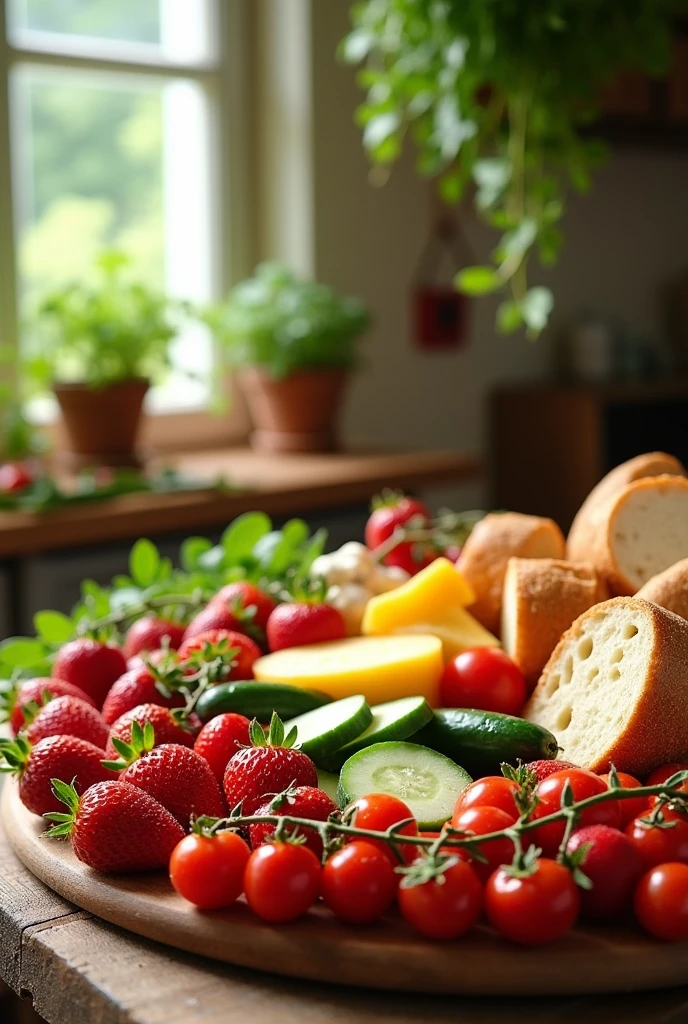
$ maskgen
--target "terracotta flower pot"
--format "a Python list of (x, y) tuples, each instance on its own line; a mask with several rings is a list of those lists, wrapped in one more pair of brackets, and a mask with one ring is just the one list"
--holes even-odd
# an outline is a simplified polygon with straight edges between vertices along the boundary
[(337, 446), (336, 427), (344, 391), (349, 375), (345, 369), (319, 369), (297, 372), (283, 378), (276, 378), (260, 366), (242, 368), (238, 373), (239, 384), (245, 396), (253, 422), (256, 428), (251, 438), (252, 447), (262, 451), (309, 452), (333, 450)]
[(149, 388), (149, 381), (142, 379), (132, 379), (114, 383), (101, 388), (92, 388), (80, 383), (54, 385), (53, 390), (59, 403), (69, 442), (68, 458), (74, 467), (97, 465), (138, 467), (141, 463), (135, 447), (144, 398)]

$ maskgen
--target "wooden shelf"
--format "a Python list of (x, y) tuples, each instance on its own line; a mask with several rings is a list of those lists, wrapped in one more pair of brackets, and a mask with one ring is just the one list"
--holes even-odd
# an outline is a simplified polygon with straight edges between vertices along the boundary
[[(479, 479), (481, 466), (476, 457), (452, 452), (353, 452), (310, 455), (263, 455), (242, 447), (221, 452), (198, 451), (165, 458), (165, 464), (197, 480), (208, 480), (209, 490), (163, 494), (136, 494), (40, 513), (0, 512), (0, 558), (14, 558), (53, 550), (132, 539), (142, 535), (156, 535), (222, 526), (239, 514), (258, 507), (275, 516), (363, 503), (382, 488), (391, 487), (412, 491), (440, 483), (454, 484)], [(211, 487), (220, 475), (236, 490), (225, 494)]]

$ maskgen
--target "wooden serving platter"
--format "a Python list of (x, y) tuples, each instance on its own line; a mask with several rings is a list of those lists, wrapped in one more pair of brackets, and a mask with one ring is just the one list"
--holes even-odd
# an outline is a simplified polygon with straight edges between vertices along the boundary
[(314, 909), (302, 920), (286, 926), (272, 926), (254, 917), (242, 900), (227, 912), (198, 912), (174, 893), (165, 874), (101, 876), (76, 861), (68, 842), (40, 838), (46, 824), (22, 807), (14, 781), (7, 781), (2, 796), (2, 821), (15, 854), (40, 880), (78, 907), (141, 936), (196, 954), (242, 966), (310, 980), (356, 986), (437, 994), (510, 995), (586, 994), (651, 989), (685, 984), (688, 977), (688, 944), (662, 944), (629, 927), (580, 927), (549, 947), (521, 948), (504, 941), (484, 925), (463, 939), (447, 943), (423, 940), (395, 914), (371, 927), (351, 927), (336, 921), (324, 907)]

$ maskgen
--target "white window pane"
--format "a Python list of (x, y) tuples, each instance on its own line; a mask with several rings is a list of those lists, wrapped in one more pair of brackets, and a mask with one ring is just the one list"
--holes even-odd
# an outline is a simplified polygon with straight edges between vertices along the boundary
[(8, 0), (8, 29), (11, 42), (18, 47), (95, 57), (115, 57), (140, 61), (166, 61), (172, 63), (204, 64), (216, 58), (216, 0)]
[[(194, 82), (20, 65), (12, 74), (13, 115), (12, 127), (21, 309), (25, 315), (48, 288), (90, 275), (95, 257), (104, 247), (118, 247), (130, 255), (139, 279), (176, 296), (203, 303), (211, 297), (211, 229), (209, 211), (209, 103), (201, 86)], [(189, 368), (199, 380), (189, 380), (177, 372), (151, 395), (151, 407), (161, 410), (196, 408), (206, 405), (212, 358), (210, 338), (202, 328), (193, 328), (175, 343), (175, 366)]]

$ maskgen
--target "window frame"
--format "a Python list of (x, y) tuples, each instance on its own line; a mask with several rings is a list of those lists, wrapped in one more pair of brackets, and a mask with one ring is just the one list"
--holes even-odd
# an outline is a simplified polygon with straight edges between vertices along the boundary
[[(219, 300), (236, 281), (248, 274), (253, 263), (250, 241), (252, 236), (250, 187), (254, 178), (250, 126), (249, 54), (252, 50), (253, 22), (249, 0), (212, 0), (217, 31), (216, 53), (211, 60), (188, 63), (166, 60), (141, 52), (137, 58), (135, 43), (126, 57), (127, 43), (104, 46), (95, 39), (92, 53), (86, 53), (88, 44), (70, 45), (68, 39), (63, 47), (14, 45), (9, 38), (7, 16), (8, 0), (0, 0), (0, 343), (17, 353), (20, 339), (11, 135), (10, 70), (19, 63), (169, 78), (187, 78), (203, 85), (211, 106), (212, 137), (211, 166), (211, 200), (218, 213), (211, 243), (212, 293)], [(161, 451), (187, 450), (223, 446), (246, 439), (249, 427), (245, 405), (235, 391), (229, 374), (225, 374), (220, 389), (228, 397), (227, 410), (220, 415), (203, 410), (151, 414), (144, 419), (144, 442)], [(58, 421), (44, 428), (58, 446), (63, 438)], [(0, 367), (0, 374), (16, 378), (16, 363)]]

